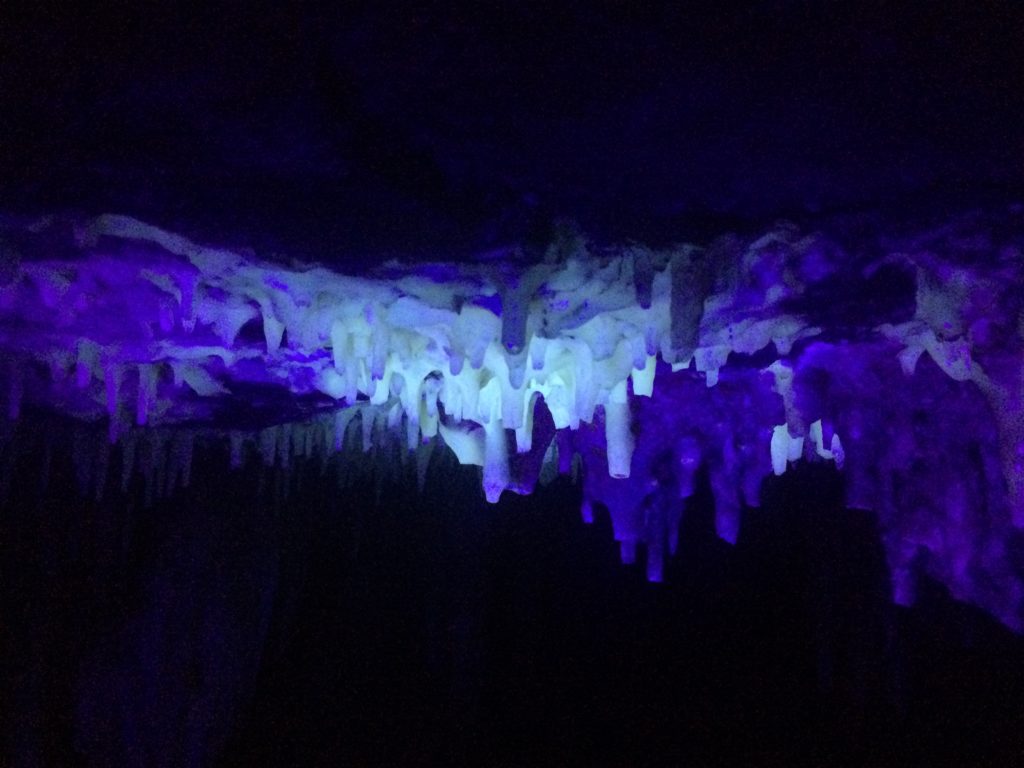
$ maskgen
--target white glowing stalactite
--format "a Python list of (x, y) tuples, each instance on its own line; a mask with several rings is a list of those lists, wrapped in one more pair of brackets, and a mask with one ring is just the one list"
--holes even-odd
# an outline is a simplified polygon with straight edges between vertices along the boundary
[[(496, 503), (505, 490), (528, 493), (538, 478), (583, 467), (587, 517), (603, 502), (611, 511), (625, 561), (647, 549), (649, 576), (660, 579), (662, 550), (673, 548), (671, 503), (695, 492), (699, 466), (707, 464), (718, 501), (715, 530), (726, 541), (736, 541), (742, 505), (755, 505), (765, 475), (783, 476), (795, 462), (830, 462), (846, 472), (851, 497), (896, 519), (893, 470), (876, 468), (864, 450), (896, 450), (904, 456), (931, 449), (876, 417), (907, 421), (883, 401), (859, 410), (855, 395), (887, 388), (901, 396), (900, 372), (918, 378), (936, 371), (961, 387), (954, 396), (980, 394), (989, 408), (985, 428), (1006, 485), (994, 491), (1000, 515), (1024, 528), (1024, 396), (1020, 387), (1024, 330), (996, 316), (1020, 289), (1022, 267), (1011, 242), (982, 268), (935, 263), (944, 246), (882, 260), (913, 261), (915, 311), (852, 333), (807, 302), (812, 273), (854, 282), (879, 264), (807, 269), (807, 261), (821, 260), (814, 241), (786, 225), (735, 247), (723, 258), (689, 244), (661, 252), (638, 247), (591, 253), (582, 241), (574, 251), (535, 264), (386, 266), (370, 277), (345, 276), (317, 265), (278, 264), (203, 245), (124, 216), (105, 216), (74, 227), (81, 259), (53, 259), (49, 253), (19, 262), (14, 279), (0, 289), (0, 342), (7, 382), (0, 392), (12, 421), (29, 405), (51, 405), (85, 421), (107, 420), (109, 441), (123, 451), (121, 487), (140, 474), (149, 496), (187, 485), (201, 426), (225, 412), (228, 402), (275, 393), (260, 417), (270, 428), (230, 431), (230, 464), (241, 468), (250, 444), (266, 466), (290, 469), (304, 460), (353, 449), (378, 458), (383, 446), (403, 445), (422, 484), (433, 446), (445, 443), (460, 463), (481, 466), (485, 497)], [(109, 461), (98, 457), (79, 463), (81, 478), (94, 494)], [(667, 413), (666, 394), (692, 380), (704, 393), (671, 402), (680, 413)], [(966, 579), (963, 561), (943, 552), (954, 584)], [(724, 399), (730, 406), (715, 413), (701, 397)], [(164, 434), (176, 424), (188, 424), (188, 439)], [(138, 264), (131, 259), (135, 243), (147, 246)]]
[[(732, 352), (752, 354), (772, 343), (785, 354), (796, 340), (818, 332), (790, 313), (729, 320), (729, 293), (714, 294), (707, 266), (692, 246), (670, 255), (636, 249), (599, 261), (577, 258), (534, 266), (520, 274), (464, 269), (461, 283), (408, 277), (395, 283), (340, 276), (318, 267), (290, 270), (202, 246), (127, 217), (105, 216), (84, 227), (80, 245), (95, 248), (103, 237), (151, 242), (184, 259), (171, 273), (145, 268), (139, 274), (160, 296), (156, 323), (164, 333), (177, 324), (188, 334), (205, 322), (224, 342), (223, 348), (160, 345), (176, 385), (209, 400), (230, 394), (232, 364), (257, 359), (271, 378), (293, 389), (311, 386), (349, 407), (362, 399), (386, 409), (386, 417), (362, 413), (363, 448), (368, 451), (380, 429), (403, 430), (410, 451), (439, 433), (463, 462), (482, 465), (487, 498), (494, 501), (511, 482), (506, 429), (514, 430), (517, 453), (529, 453), (533, 447), (534, 406), (539, 395), (558, 429), (577, 429), (603, 411), (608, 474), (615, 478), (628, 479), (636, 443), (629, 396), (652, 397), (659, 356), (677, 372), (691, 365), (714, 387)], [(89, 338), (78, 340), (75, 380), (81, 390), (97, 379), (104, 381), (111, 439), (117, 441), (124, 366)], [(778, 361), (770, 367), (789, 428), (775, 427), (770, 446), (772, 469), (777, 475), (803, 455), (802, 416), (795, 408), (791, 369)], [(159, 402), (160, 363), (136, 363), (135, 422), (145, 426), (169, 404)], [(920, 345), (956, 375), (960, 359), (919, 327)], [(262, 326), (264, 350), (239, 350), (234, 345), (242, 326), (255, 319)], [(288, 466), (287, 427), (280, 427), (275, 448), (260, 437), (265, 462)], [(819, 458), (843, 457), (837, 434), (831, 437), (838, 450), (824, 448), (820, 422), (814, 422), (809, 436)], [(46, 290), (69, 290), (57, 273), (34, 267), (31, 276)], [(752, 248), (790, 243), (788, 232), (753, 243)], [(772, 308), (786, 293), (775, 288), (765, 293), (764, 307)], [(499, 298), (500, 317), (473, 297)], [(176, 308), (177, 321), (167, 319), (165, 298)], [(12, 377), (11, 414), (19, 406)], [(239, 463), (239, 447), (233, 442), (234, 463)], [(315, 374), (300, 378), (303, 366)]]
[[(126, 217), (105, 216), (84, 227), (80, 245), (94, 248), (102, 236), (155, 243), (186, 261), (171, 275), (144, 269), (140, 276), (176, 304), (181, 328), (188, 333), (205, 321), (224, 339), (225, 347), (169, 361), (176, 387), (187, 387), (204, 399), (229, 394), (231, 385), (210, 373), (208, 363), (242, 357), (232, 347), (243, 324), (256, 318), (265, 335), (262, 362), (269, 374), (293, 388), (298, 384), (295, 354), (317, 372), (306, 381), (335, 400), (350, 405), (364, 398), (382, 407), (396, 396), (402, 413), (389, 404), (388, 428), (404, 425), (409, 449), (440, 432), (464, 462), (482, 464), (490, 500), (509, 484), (505, 428), (515, 430), (517, 452), (531, 451), (534, 400), (541, 394), (557, 428), (577, 428), (603, 409), (608, 472), (615, 478), (629, 478), (635, 444), (628, 395), (652, 397), (659, 354), (679, 370), (691, 363), (713, 387), (732, 352), (752, 354), (772, 342), (780, 353), (788, 352), (796, 339), (818, 332), (790, 314), (728, 322), (729, 294), (715, 294), (697, 251), (690, 247), (668, 256), (638, 248), (598, 263), (574, 257), (561, 264), (540, 264), (517, 276), (465, 269), (463, 283), (446, 284), (409, 277), (397, 283), (343, 277), (319, 268), (288, 270), (203, 246)], [(795, 408), (791, 369), (777, 361), (770, 368), (783, 403), (788, 428), (775, 427), (770, 446), (773, 472), (780, 474), (803, 454), (802, 417)], [(99, 365), (102, 349), (85, 338), (77, 346), (76, 382), (85, 390), (98, 375), (106, 383), (106, 404), (114, 440), (123, 374), (115, 361)], [(149, 424), (157, 405), (159, 364), (137, 364), (136, 423)], [(953, 355), (919, 324), (914, 331), (925, 349), (954, 376), (965, 355)], [(843, 451), (824, 446), (820, 422), (814, 422), (809, 437), (819, 457), (829, 459)], [(501, 317), (466, 298), (474, 296), (499, 296)], [(751, 249), (792, 243), (785, 231), (752, 243)], [(374, 438), (373, 419), (363, 414), (364, 450)], [(33, 274), (46, 287), (55, 284), (56, 274), (37, 269)], [(786, 294), (774, 289), (765, 293), (765, 307), (775, 304)], [(274, 450), (277, 463), (288, 463), (287, 450)], [(464, 419), (479, 426), (453, 430)], [(12, 414), (21, 399), (10, 395)], [(156, 319), (164, 332), (168, 324), (162, 315)]]
[(620, 382), (610, 394), (605, 409), (605, 428), (609, 474), (613, 477), (622, 479), (629, 477), (632, 457), (635, 446), (630, 411), (625, 382)]

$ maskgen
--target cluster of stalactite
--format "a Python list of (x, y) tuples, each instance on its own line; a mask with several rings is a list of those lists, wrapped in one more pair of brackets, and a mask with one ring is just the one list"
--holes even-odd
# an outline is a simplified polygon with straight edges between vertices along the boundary
[(609, 510), (625, 563), (644, 553), (648, 577), (658, 582), (677, 540), (681, 500), (692, 494), (697, 472), (707, 469), (716, 495), (716, 527), (723, 540), (736, 541), (743, 509), (758, 506), (761, 481), (799, 461), (832, 461), (845, 475), (850, 504), (877, 510), (882, 520), (897, 601), (913, 601), (912, 566), (920, 561), (958, 597), (975, 602), (1018, 630), (1024, 626), (1019, 530), (1024, 524), (1024, 212), (1010, 207), (966, 215), (901, 236), (859, 232), (853, 243), (784, 223), (757, 237), (724, 236), (706, 246), (595, 248), (576, 236), (554, 243), (538, 264), (510, 258), (478, 264), (387, 264), (372, 274), (349, 277), (320, 265), (282, 264), (232, 250), (208, 247), (130, 218), (3, 220), (0, 328), (8, 417), (15, 422), (24, 407), (58, 410), (83, 422), (73, 442), (77, 485), (88, 496), (141, 476), (148, 499), (188, 485), (196, 441), (225, 441), (235, 468), (253, 458), (284, 471), (298, 458), (340, 456), (353, 470), (370, 462), (385, 485), (391, 468), (406, 466), (422, 480), (433, 452), (443, 445), (463, 464), (478, 465), (486, 499), (495, 503), (505, 491), (529, 494), (539, 480), (570, 471), (582, 474), (585, 519), (599, 503)]

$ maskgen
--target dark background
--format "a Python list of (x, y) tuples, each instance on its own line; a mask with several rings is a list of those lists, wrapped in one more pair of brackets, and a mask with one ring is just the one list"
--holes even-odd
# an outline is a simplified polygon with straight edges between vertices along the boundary
[(1024, 7), (1014, 0), (895, 2), (888, 0), (757, 0), (740, 4), (697, 0), (684, 3), (251, 3), (5, 3), (0, 20), (0, 205), (12, 210), (125, 212), (198, 237), (293, 255), (365, 263), (384, 256), (463, 258), (480, 249), (545, 239), (551, 220), (568, 216), (598, 240), (697, 238), (780, 216), (801, 218), (838, 210), (973, 205), (986, 198), (1018, 194), (1024, 177)]
[[(3, 762), (15, 765), (680, 764), (1010, 765), (1024, 761), (1020, 639), (926, 581), (915, 610), (892, 608), (873, 514), (847, 510), (826, 492), (836, 478), (787, 474), (761, 512), (747, 514), (739, 548), (730, 549), (711, 537), (707, 496), (690, 504), (681, 552), (661, 587), (619, 564), (606, 519), (589, 528), (579, 523), (578, 490), (564, 480), (532, 497), (485, 506), (474, 470), (441, 463), (422, 494), (407, 476), (385, 481), (380, 503), (369, 475), (342, 491), (315, 471), (225, 474), (226, 457), (212, 448), (198, 458), (194, 489), (144, 511), (138, 477), (127, 498), (110, 489), (100, 505), (78, 499), (66, 428), (31, 413), (0, 453), (13, 478), (10, 500), (0, 511)], [(635, 3), (363, 4), (5, 4), (0, 12), (0, 207), (12, 213), (125, 212), (199, 239), (359, 268), (388, 257), (469, 259), (481, 249), (546, 242), (555, 221), (572, 218), (598, 241), (697, 239), (786, 217), (815, 222), (849, 210), (904, 218), (1019, 198), (1024, 178), (1024, 5), (1016, 2), (776, 2), (689, 2), (682, 10)], [(47, 491), (38, 482), (45, 433), (62, 435)]]
[(580, 522), (578, 488), (564, 477), (527, 498), (506, 494), (494, 507), (482, 501), (477, 468), (459, 466), (449, 451), (435, 452), (422, 492), (394, 449), (264, 470), (254, 454), (241, 470), (230, 472), (223, 442), (199, 442), (190, 487), (146, 508), (141, 475), (120, 492), (120, 449), (113, 450), (100, 503), (76, 492), (83, 475), (72, 454), (105, 434), (32, 412), (0, 446), (2, 478), (12, 480), (0, 520), (0, 716), (0, 756), (4, 765), (84, 766), (587, 765), (1016, 765), (1024, 751), (1024, 642), (977, 609), (952, 601), (942, 586), (923, 578), (915, 609), (893, 607), (874, 513), (843, 508), (841, 481), (833, 468), (807, 464), (765, 483), (762, 508), (745, 510), (738, 546), (724, 545), (713, 533), (713, 500), (704, 480), (685, 506), (679, 551), (660, 586), (644, 581), (644, 563), (622, 567), (607, 516), (600, 508), (592, 527)]

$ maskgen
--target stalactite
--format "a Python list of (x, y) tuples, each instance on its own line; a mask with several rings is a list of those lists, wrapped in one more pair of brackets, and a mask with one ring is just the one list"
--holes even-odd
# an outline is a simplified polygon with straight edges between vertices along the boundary
[[(0, 304), (0, 335), (9, 429), (38, 408), (62, 411), (85, 425), (72, 439), (76, 484), (96, 499), (106, 491), (110, 444), (121, 454), (121, 493), (129, 494), (138, 471), (146, 505), (189, 485), (194, 447), (227, 440), (231, 466), (243, 471), (250, 441), (261, 459), (260, 477), (279, 505), (315, 461), (323, 474), (338, 453), (339, 483), (366, 476), (378, 489), (413, 478), (421, 487), (435, 447), (443, 443), (461, 463), (479, 466), (486, 500), (498, 504), (505, 490), (524, 494), (560, 473), (581, 481), (585, 520), (607, 507), (624, 562), (646, 554), (649, 578), (660, 579), (676, 536), (673, 520), (703, 467), (711, 474), (719, 538), (736, 542), (744, 506), (757, 506), (762, 482), (803, 462), (830, 462), (844, 474), (850, 504), (878, 510), (901, 600), (910, 594), (908, 550), (931, 551), (934, 576), (1014, 627), (1024, 627), (1023, 583), (1006, 550), (990, 543), (1024, 524), (1023, 332), (1018, 300), (1022, 262), (1004, 255), (956, 262), (964, 242), (987, 242), (993, 254), (1020, 253), (1021, 210), (1009, 208), (974, 214), (910, 238), (867, 239), (848, 265), (814, 255), (826, 239), (783, 223), (759, 237), (723, 236), (706, 248), (686, 244), (659, 252), (636, 246), (591, 252), (583, 240), (538, 265), (394, 265), (359, 278), (207, 247), (125, 216), (105, 216), (60, 230), (59, 221), (17, 233), (24, 245)], [(901, 272), (909, 291), (875, 302), (872, 275), (882, 268)], [(52, 258), (49, 249), (62, 232), (77, 233), (67, 247), (79, 251), (74, 261)], [(2, 449), (5, 472), (13, 471), (17, 440)], [(957, 419), (977, 432), (969, 457)], [(97, 424), (107, 425), (108, 448), (92, 445)], [(984, 472), (963, 473), (968, 461), (981, 462)], [(984, 583), (1004, 584), (997, 596)]]

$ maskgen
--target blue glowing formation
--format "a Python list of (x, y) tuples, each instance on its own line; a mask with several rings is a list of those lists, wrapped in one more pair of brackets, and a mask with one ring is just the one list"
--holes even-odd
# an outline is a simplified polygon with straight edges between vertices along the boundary
[(130, 218), (2, 220), (3, 271), (0, 275), (0, 336), (7, 417), (16, 421), (26, 406), (56, 410), (84, 421), (106, 423), (109, 441), (75, 448), (82, 491), (102, 494), (109, 468), (99, 456), (119, 442), (125, 454), (121, 488), (140, 472), (151, 495), (188, 483), (195, 441), (228, 443), (232, 463), (287, 467), (299, 459), (379, 451), (400, 443), (402, 460), (416, 463), (421, 482), (432, 452), (443, 445), (463, 464), (478, 465), (485, 497), (496, 503), (505, 492), (527, 494), (559, 472), (581, 476), (584, 519), (605, 506), (626, 564), (643, 553), (649, 580), (659, 582), (679, 540), (682, 503), (705, 477), (714, 495), (716, 531), (733, 544), (767, 488), (796, 462), (825, 462), (843, 475), (849, 506), (875, 510), (882, 524), (896, 602), (914, 601), (914, 564), (925, 557), (928, 574), (1018, 631), (1024, 630), (1024, 584), (1010, 548), (1024, 521), (1024, 209), (1009, 207), (970, 214), (895, 237), (885, 232), (859, 233), (855, 241), (782, 224), (756, 237), (726, 236), (702, 246), (594, 248), (582, 238), (527, 263), (389, 265), (364, 275), (344, 275), (315, 264), (285, 264), (202, 244)]

